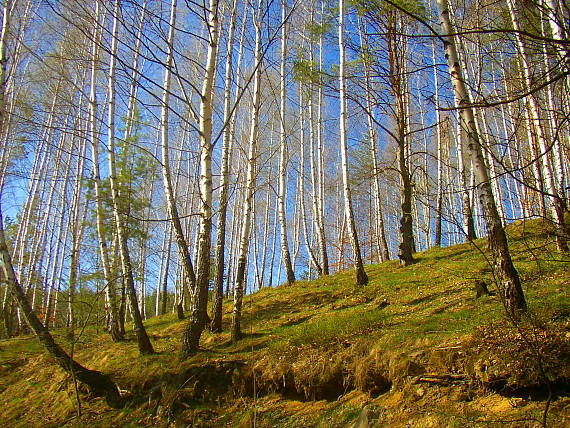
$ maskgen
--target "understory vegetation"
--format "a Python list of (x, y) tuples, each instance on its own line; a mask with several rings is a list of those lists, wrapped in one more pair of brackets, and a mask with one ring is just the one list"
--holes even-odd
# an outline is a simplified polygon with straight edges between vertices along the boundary
[[(76, 337), (73, 352), (79, 362), (110, 375), (120, 388), (124, 403), (123, 409), (109, 409), (102, 398), (91, 397), (80, 384), (76, 395), (73, 378), (54, 365), (33, 336), (0, 340), (0, 426), (177, 426), (230, 427), (474, 426), (566, 426), (570, 420), (570, 274), (568, 254), (557, 253), (549, 226), (539, 221), (516, 222), (507, 228), (512, 257), (521, 277), (530, 309), (516, 324), (507, 317), (494, 282), (485, 239), (444, 248), (436, 248), (414, 255), (418, 262), (404, 269), (396, 260), (365, 267), (370, 282), (365, 287), (355, 286), (352, 272), (345, 272), (313, 281), (298, 281), (294, 285), (263, 289), (244, 298), (242, 327), (244, 339), (232, 344), (228, 330), (231, 304), (224, 303), (223, 334), (204, 333), (200, 352), (185, 361), (179, 360), (180, 336), (185, 324), (170, 313), (144, 322), (157, 354), (140, 356), (133, 332), (129, 330), (125, 341), (112, 343), (106, 334), (87, 324)], [(53, 330), (55, 338), (70, 350), (68, 330)], [(475, 282), (484, 280), (491, 294), (476, 298)]]

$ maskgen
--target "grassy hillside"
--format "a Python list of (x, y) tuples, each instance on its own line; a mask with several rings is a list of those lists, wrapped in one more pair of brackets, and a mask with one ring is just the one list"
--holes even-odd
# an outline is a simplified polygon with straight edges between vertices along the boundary
[[(539, 221), (513, 224), (508, 229), (515, 264), (520, 273), (529, 306), (529, 315), (517, 326), (508, 321), (498, 296), (475, 297), (474, 282), (483, 279), (496, 294), (484, 240), (443, 249), (435, 248), (417, 255), (418, 264), (402, 269), (396, 261), (366, 267), (371, 282), (365, 288), (355, 288), (352, 271), (309, 282), (263, 290), (247, 297), (244, 307), (244, 340), (233, 346), (228, 333), (203, 335), (203, 351), (185, 363), (178, 360), (179, 339), (184, 325), (171, 314), (146, 321), (157, 355), (139, 357), (134, 337), (115, 345), (103, 334), (87, 327), (75, 347), (75, 356), (84, 365), (110, 374), (127, 396), (126, 408), (114, 411), (80, 389), (82, 416), (76, 417), (77, 402), (72, 379), (55, 366), (32, 336), (0, 341), (0, 426), (121, 426), (288, 427), (407, 426), (420, 427), (461, 426), (539, 426), (547, 407), (548, 426), (570, 425), (570, 256), (557, 254), (548, 232)], [(69, 349), (66, 331), (56, 331), (56, 338)], [(231, 302), (226, 302), (224, 320), (228, 328), (231, 312)]]

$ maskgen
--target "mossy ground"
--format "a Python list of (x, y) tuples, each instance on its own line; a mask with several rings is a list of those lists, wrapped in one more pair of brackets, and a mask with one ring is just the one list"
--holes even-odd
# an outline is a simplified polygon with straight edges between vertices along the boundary
[[(570, 400), (567, 389), (570, 376), (570, 269), (570, 256), (558, 254), (546, 226), (538, 221), (516, 223), (508, 227), (511, 248), (529, 305), (529, 313), (517, 327), (509, 323), (498, 295), (476, 299), (473, 287), (475, 280), (484, 279), (496, 293), (485, 240), (443, 248), (435, 248), (416, 255), (417, 263), (404, 269), (395, 261), (365, 267), (371, 281), (364, 287), (355, 287), (353, 272), (344, 272), (314, 281), (301, 281), (290, 287), (266, 288), (245, 298), (242, 342), (232, 345), (228, 333), (203, 335), (203, 351), (184, 363), (178, 360), (179, 342), (184, 325), (171, 314), (147, 320), (146, 325), (157, 354), (140, 357), (132, 334), (123, 343), (112, 343), (107, 335), (87, 327), (75, 347), (76, 358), (85, 366), (108, 373), (132, 400), (123, 410), (110, 410), (101, 399), (90, 397), (80, 388), (82, 417), (76, 417), (77, 405), (72, 379), (55, 366), (32, 336), (0, 341), (0, 426), (127, 426), (346, 427), (366, 414), (370, 426), (539, 426), (547, 401), (547, 386), (562, 389), (549, 403), (548, 426), (566, 426), (570, 421)], [(231, 314), (231, 302), (225, 302), (224, 325), (227, 331)], [(56, 339), (69, 349), (66, 331), (55, 331)], [(450, 381), (429, 381), (430, 376), (457, 376)]]

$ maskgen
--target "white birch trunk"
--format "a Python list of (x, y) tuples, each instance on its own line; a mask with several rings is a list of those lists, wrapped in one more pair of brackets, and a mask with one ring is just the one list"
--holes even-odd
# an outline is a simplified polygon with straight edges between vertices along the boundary
[(165, 67), (161, 108), (160, 127), (161, 133), (161, 152), (163, 183), (165, 192), (169, 216), (172, 223), (174, 234), (178, 248), (184, 274), (183, 273), (185, 283), (189, 284), (191, 289), (195, 288), (196, 279), (190, 253), (176, 205), (174, 189), (172, 185), (172, 176), (170, 167), (169, 144), (169, 95), (171, 80), (171, 72), (173, 65), (173, 54), (174, 50), (173, 46), (176, 20), (176, 14), (177, 0), (171, 0), (171, 8), (167, 41), (167, 54), (165, 63)]
[[(319, 85), (318, 90), (318, 119), (317, 136), (318, 182), (318, 194), (314, 196), (317, 197), (318, 215), (317, 219), (318, 223), (319, 242), (321, 257), (323, 275), (329, 275), (329, 266), (325, 228), (324, 214), (325, 210), (325, 192), (324, 188), (325, 184), (324, 157), (323, 124), (323, 85)], [(323, 69), (323, 54), (324, 48), (323, 37), (322, 33), (319, 37), (319, 71), (322, 75)], [(320, 24), (323, 25), (324, 21), (324, 1), (321, 1), (321, 9)]]
[[(366, 60), (363, 65), (365, 80), (365, 87), (368, 124), (368, 134), (372, 164), (372, 169), (373, 195), (376, 220), (376, 244), (378, 249), (379, 261), (382, 262), (389, 260), (389, 252), (386, 238), (384, 222), (384, 216), (381, 197), (380, 182), (380, 170), (378, 165), (377, 142), (377, 136), (375, 124), (375, 118), (373, 109), (371, 76), (369, 63)], [(368, 40), (362, 28), (359, 27), (360, 39), (360, 43), (362, 47), (367, 47)]]
[(107, 314), (109, 318), (108, 328), (113, 341), (123, 340), (119, 325), (119, 311), (114, 281), (112, 278), (111, 265), (108, 254), (108, 246), (104, 231), (105, 230), (101, 186), (101, 176), (99, 166), (99, 137), (97, 123), (97, 74), (99, 51), (99, 45), (101, 34), (101, 2), (97, 0), (95, 4), (95, 14), (91, 53), (91, 78), (90, 87), (89, 126), (93, 167), (93, 172), (97, 225), (97, 232), (99, 240), (99, 250), (105, 283), (105, 292), (108, 305)]
[(280, 151), (279, 174), (279, 200), (278, 204), (281, 236), (281, 255), (284, 262), (288, 285), (292, 285), (295, 281), (295, 276), (291, 261), (288, 242), (285, 206), (286, 188), (286, 175), (287, 163), (286, 156), (287, 152), (286, 119), (286, 69), (287, 47), (287, 23), (285, 22), (287, 14), (287, 0), (281, 0), (282, 10), (281, 56), (280, 75)]
[(526, 303), (518, 274), (512, 262), (505, 232), (500, 221), (490, 183), (488, 172), (485, 165), (475, 123), (475, 117), (470, 103), (454, 41), (450, 35), (454, 32), (450, 22), (447, 0), (438, 0), (437, 4), (444, 36), (443, 40), (452, 83), (459, 109), (461, 127), (470, 139), (466, 148), (473, 163), (477, 181), (477, 189), (489, 230), (489, 244), (493, 255), (495, 272), (498, 279), (503, 303), (509, 315), (516, 319), (520, 318), (520, 312), (526, 311)]
[(120, 203), (119, 186), (117, 179), (115, 156), (115, 96), (116, 63), (118, 44), (119, 0), (115, 0), (113, 10), (113, 23), (111, 47), (111, 58), (109, 67), (108, 86), (108, 119), (107, 123), (108, 145), (108, 164), (113, 210), (118, 240), (123, 281), (129, 299), (131, 315), (134, 322), (134, 331), (137, 338), (138, 349), (141, 354), (153, 354), (154, 350), (143, 324), (136, 294), (134, 277), (128, 243), (127, 230)]
[[(538, 103), (534, 93), (526, 98), (530, 129), (533, 129), (535, 135), (538, 142), (541, 168), (547, 191), (552, 215), (557, 231), (556, 236), (556, 242), (559, 251), (564, 252), (568, 251), (568, 246), (567, 242), (570, 237), (570, 233), (566, 224), (565, 225), (563, 200), (558, 194), (549, 161), (549, 149), (544, 131), (542, 126)], [(525, 88), (528, 92), (532, 87), (532, 78), (531, 65), (528, 58), (524, 42), (520, 33), (521, 26), (518, 20), (518, 14), (513, 0), (507, 0), (507, 4), (515, 32), (515, 37), (524, 79)]]
[[(303, 227), (306, 248), (312, 263), (317, 270), (320, 277), (322, 274), (322, 269), (310, 243), (305, 206), (305, 187), (304, 183), (305, 161), (306, 144), (305, 137), (305, 121), (304, 112), (303, 93), (302, 82), (299, 85), (299, 108), (300, 130), (300, 146), (301, 144), (300, 157), (299, 186), (298, 193), (300, 200), (300, 214)], [(311, 150), (311, 170), (313, 178), (312, 184), (313, 186), (313, 190), (315, 190), (315, 178), (312, 173), (315, 171), (314, 164), (314, 157), (312, 151), (312, 138), (310, 138), (311, 144), (310, 152)], [(316, 199), (313, 198), (314, 203), (313, 212), (313, 217), (319, 214), (316, 207)], [(312, 114), (312, 110), (309, 106), (310, 116)], [(311, 106), (310, 100), (308, 105)]]
[(245, 290), (245, 283), (247, 258), (251, 226), (253, 194), (255, 186), (255, 163), (260, 111), (261, 89), (261, 82), (262, 70), (261, 65), (262, 59), (261, 44), (262, 14), (263, 0), (258, 0), (257, 5), (257, 15), (254, 19), (254, 24), (256, 32), (255, 49), (255, 64), (256, 66), (254, 79), (253, 100), (249, 146), (247, 154), (248, 158), (247, 168), (245, 196), (243, 214), (243, 225), (240, 239), (236, 278), (234, 294), (234, 304), (232, 316), (231, 335), (232, 342), (236, 342), (242, 338), (241, 324), (243, 297)]
[(182, 357), (186, 358), (198, 350), (200, 337), (207, 321), (207, 305), (210, 274), (210, 256), (213, 212), (212, 207), (212, 156), (213, 146), (211, 141), (212, 131), (212, 112), (213, 94), (212, 90), (215, 77), (215, 69), (218, 47), (218, 0), (210, 0), (207, 12), (207, 24), (208, 46), (204, 80), (201, 93), (199, 130), (200, 136), (200, 206), (199, 229), (199, 249), (197, 265), (196, 284), (191, 304), (190, 319), (182, 336)]
[(348, 224), (352, 247), (353, 257), (355, 264), (356, 283), (359, 285), (364, 285), (368, 282), (368, 278), (364, 270), (354, 217), (352, 203), (351, 191), (349, 183), (348, 163), (347, 124), (346, 95), (345, 70), (344, 22), (344, 0), (339, 0), (339, 16), (338, 35), (339, 57), (340, 61), (339, 74), (340, 118), (340, 143), (342, 177), (343, 181), (345, 216)]

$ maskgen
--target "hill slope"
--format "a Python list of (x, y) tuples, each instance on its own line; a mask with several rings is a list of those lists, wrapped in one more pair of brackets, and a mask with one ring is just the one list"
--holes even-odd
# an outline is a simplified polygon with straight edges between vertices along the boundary
[[(557, 254), (545, 227), (537, 221), (509, 225), (511, 247), (529, 304), (529, 315), (517, 326), (508, 321), (498, 296), (475, 297), (475, 280), (484, 280), (495, 293), (484, 240), (443, 249), (435, 248), (417, 255), (418, 264), (402, 269), (396, 261), (366, 267), (371, 282), (365, 288), (355, 288), (351, 271), (309, 282), (260, 291), (247, 297), (244, 307), (244, 340), (233, 346), (227, 333), (203, 335), (202, 352), (184, 363), (178, 360), (179, 339), (184, 325), (170, 314), (146, 321), (157, 355), (139, 357), (134, 339), (114, 345), (106, 335), (87, 327), (75, 347), (76, 358), (88, 367), (109, 373), (125, 392), (127, 404), (123, 410), (110, 410), (101, 399), (87, 396), (80, 386), (81, 416), (76, 417), (77, 402), (72, 379), (53, 365), (32, 336), (0, 341), (0, 426), (238, 426), (242, 427), (451, 426), (537, 426), (543, 421), (546, 407), (548, 426), (564, 426), (570, 422), (570, 281), (569, 256)], [(227, 328), (231, 314), (231, 303), (226, 302), (224, 320)], [(57, 340), (70, 347), (64, 331), (56, 331)]]

